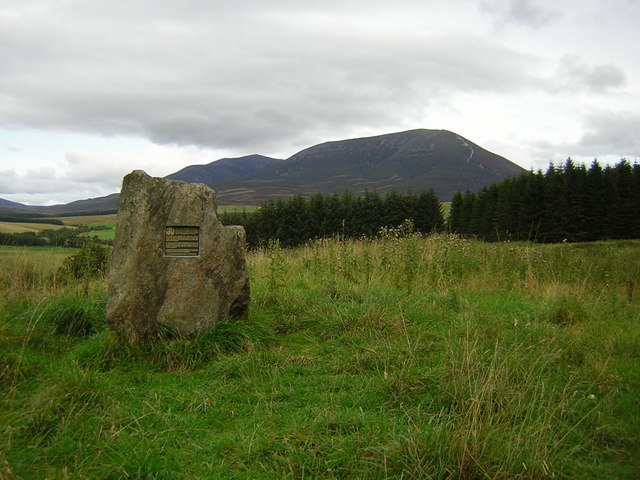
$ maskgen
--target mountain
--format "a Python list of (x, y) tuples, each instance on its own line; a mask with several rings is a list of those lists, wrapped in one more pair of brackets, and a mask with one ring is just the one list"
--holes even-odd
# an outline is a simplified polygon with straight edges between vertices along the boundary
[[(432, 187), (443, 201), (449, 201), (456, 191), (477, 190), (486, 185), (522, 174), (526, 171), (505, 158), (490, 152), (458, 134), (445, 130), (420, 129), (370, 137), (328, 142), (302, 150), (285, 161), (259, 155), (220, 159), (207, 165), (192, 165), (165, 177), (169, 179), (206, 183), (216, 190), (220, 205), (257, 205), (270, 198), (289, 196), (298, 193), (309, 195), (316, 193), (342, 193), (347, 189), (357, 195), (367, 189), (383, 193), (395, 189), (403, 193), (408, 190), (419, 191)], [(47, 207), (17, 206), (5, 206), (6, 200), (0, 203), (0, 210), (28, 209), (33, 212), (54, 214), (111, 210), (117, 208), (118, 193), (107, 196)]]
[(226, 183), (217, 188), (220, 204), (255, 204), (273, 196), (283, 196), (299, 193), (310, 195), (317, 192), (330, 193), (349, 190), (356, 194), (368, 189), (382, 193), (395, 189), (401, 192), (408, 190), (420, 191), (432, 187), (443, 201), (447, 201), (459, 190), (477, 190), (488, 184), (522, 174), (525, 170), (504, 158), (488, 151), (461, 136), (449, 131), (420, 129), (377, 136), (323, 143), (303, 150), (284, 161), (263, 169), (249, 177)]
[[(204, 183), (216, 189), (220, 184), (248, 176), (266, 167), (282, 161), (277, 159), (259, 155), (249, 155), (244, 157), (234, 158), (224, 158), (206, 165), (195, 165), (186, 167), (166, 177), (167, 179)], [(67, 213), (105, 211), (117, 209), (119, 194), (115, 193), (107, 196), (75, 201), (70, 203), (50, 206), (31, 206), (0, 199), (0, 211), (10, 212), (21, 211), (26, 211), (56, 215)]]
[(4, 210), (8, 209), (15, 210), (25, 210), (29, 208), (29, 206), (21, 203), (14, 202), (4, 199), (0, 198), (0, 210)]
[(118, 209), (117, 208), (119, 196), (118, 192), (107, 196), (75, 201), (67, 204), (61, 204), (44, 207), (38, 207), (37, 211), (43, 213), (57, 215), (61, 215), (65, 213), (76, 213), (85, 212), (89, 213), (107, 211)]
[(48, 206), (38, 206), (18, 204), (0, 198), (0, 212), (30, 212), (38, 214), (54, 215), (60, 215), (68, 213), (72, 213), (76, 214), (82, 212), (92, 213), (115, 210), (117, 207), (119, 196), (118, 192), (107, 196), (75, 201), (67, 204), (60, 204)]
[(224, 158), (210, 163), (206, 165), (195, 165), (186, 167), (177, 172), (167, 176), (165, 178), (173, 180), (178, 180), (195, 183), (204, 183), (216, 189), (222, 184), (248, 177), (269, 166), (282, 162), (281, 160), (255, 154), (237, 158)]

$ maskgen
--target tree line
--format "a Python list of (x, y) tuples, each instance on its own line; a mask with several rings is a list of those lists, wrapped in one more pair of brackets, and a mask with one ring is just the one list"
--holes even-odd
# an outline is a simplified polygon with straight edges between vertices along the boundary
[(82, 225), (77, 227), (64, 227), (56, 230), (50, 229), (43, 230), (37, 233), (33, 232), (5, 233), (0, 232), (0, 245), (11, 246), (51, 246), (75, 248), (80, 248), (88, 242), (107, 244), (113, 244), (112, 240), (102, 240), (95, 236), (91, 238), (83, 235), (82, 234), (99, 228)]
[(488, 241), (507, 240), (528, 240), (540, 242), (573, 242), (618, 239), (640, 238), (640, 164), (632, 164), (624, 159), (615, 165), (603, 167), (595, 160), (588, 169), (583, 164), (577, 165), (569, 158), (562, 166), (550, 165), (546, 171), (529, 172), (517, 177), (482, 188), (479, 192), (459, 192), (453, 197), (447, 226), (451, 232), (474, 236)]
[(64, 225), (63, 221), (59, 219), (55, 218), (51, 218), (40, 216), (29, 216), (17, 214), (0, 214), (0, 222), (21, 223), (50, 224), (53, 225)]
[(248, 247), (253, 248), (264, 245), (273, 240), (278, 240), (283, 247), (294, 247), (313, 239), (330, 237), (339, 235), (344, 238), (375, 237), (383, 227), (396, 227), (410, 219), (416, 232), (428, 233), (444, 229), (444, 218), (440, 201), (433, 189), (419, 193), (409, 192), (402, 194), (396, 191), (392, 191), (383, 196), (373, 191), (367, 191), (361, 196), (355, 196), (348, 191), (341, 195), (335, 194), (330, 195), (318, 193), (309, 198), (299, 195), (295, 195), (288, 199), (267, 200), (256, 212), (228, 212), (220, 215), (220, 219), (224, 225), (241, 225), (245, 228)]

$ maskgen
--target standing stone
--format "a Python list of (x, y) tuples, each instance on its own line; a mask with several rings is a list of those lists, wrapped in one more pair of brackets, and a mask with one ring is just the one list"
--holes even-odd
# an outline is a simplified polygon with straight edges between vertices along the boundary
[(162, 326), (181, 336), (192, 336), (212, 327), (228, 314), (238, 316), (245, 313), (249, 304), (249, 282), (245, 256), (245, 233), (243, 227), (223, 226), (218, 219), (215, 192), (206, 185), (167, 180), (148, 176), (144, 171), (136, 170), (124, 177), (118, 208), (116, 231), (109, 274), (108, 300), (106, 317), (110, 327), (122, 337), (133, 343), (156, 336)]

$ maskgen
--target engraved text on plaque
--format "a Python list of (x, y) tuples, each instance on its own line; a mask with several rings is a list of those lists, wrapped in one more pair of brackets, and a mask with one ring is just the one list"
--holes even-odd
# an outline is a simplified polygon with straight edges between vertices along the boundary
[(167, 226), (165, 232), (165, 256), (199, 256), (199, 227), (195, 226)]

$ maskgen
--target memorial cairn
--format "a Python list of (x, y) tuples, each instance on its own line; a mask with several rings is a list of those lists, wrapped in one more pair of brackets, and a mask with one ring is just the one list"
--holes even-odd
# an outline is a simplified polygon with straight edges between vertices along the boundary
[(162, 329), (183, 337), (192, 337), (213, 327), (219, 321), (229, 315), (241, 316), (247, 311), (250, 299), (248, 274), (245, 256), (245, 233), (243, 227), (222, 225), (218, 219), (215, 192), (206, 185), (167, 180), (151, 177), (138, 169), (124, 177), (117, 215), (117, 227), (110, 268), (106, 319), (111, 328), (131, 344), (156, 337)]

